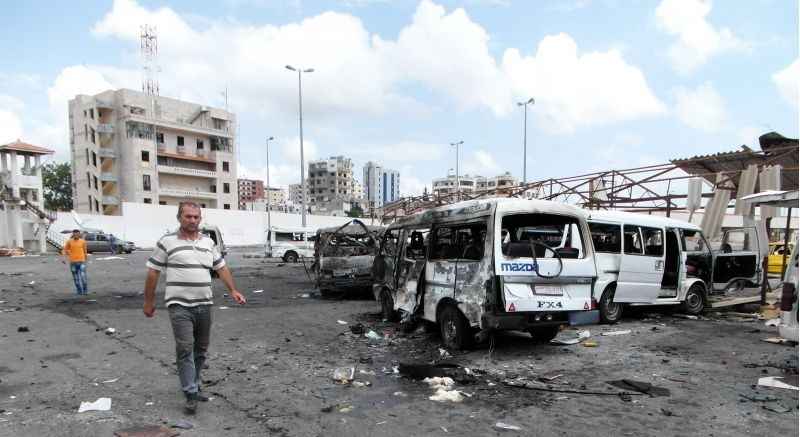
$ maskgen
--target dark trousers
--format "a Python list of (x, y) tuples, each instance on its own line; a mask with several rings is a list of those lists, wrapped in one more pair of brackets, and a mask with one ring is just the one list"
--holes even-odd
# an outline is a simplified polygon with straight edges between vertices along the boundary
[(210, 338), (211, 316), (211, 305), (201, 305), (193, 307), (185, 307), (174, 303), (168, 307), (174, 335), (178, 371), (181, 387), (186, 395), (195, 394), (199, 391), (201, 383), (201, 371), (205, 362)]

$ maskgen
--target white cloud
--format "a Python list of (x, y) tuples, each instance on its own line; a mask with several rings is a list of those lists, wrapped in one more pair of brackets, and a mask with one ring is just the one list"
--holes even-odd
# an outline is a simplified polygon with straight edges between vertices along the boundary
[(479, 149), (469, 154), (464, 161), (460, 170), (460, 174), (467, 174), (485, 176), (489, 177), (494, 176), (501, 171), (500, 167), (495, 160), (492, 154), (483, 149)]
[(442, 159), (445, 154), (447, 145), (410, 141), (402, 141), (397, 143), (378, 145), (365, 145), (357, 147), (353, 147), (350, 153), (353, 157), (362, 161), (377, 161), (384, 163), (388, 166), (399, 163), (410, 162), (421, 162), (438, 161)]
[(12, 111), (0, 108), (0, 144), (7, 144), (23, 137), (23, 130), (21, 121), (17, 115)]
[(710, 82), (706, 82), (693, 89), (679, 88), (675, 90), (676, 104), (675, 111), (678, 118), (685, 124), (690, 127), (708, 132), (716, 132), (720, 130), (724, 127), (727, 117), (727, 113), (724, 100), (718, 93)]
[(764, 134), (766, 129), (753, 126), (746, 126), (739, 129), (737, 133), (737, 138), (740, 144), (747, 145), (755, 149), (760, 149), (760, 145), (758, 140), (760, 135)]
[(403, 166), (400, 170), (400, 193), (401, 197), (422, 195), (427, 187), (430, 193), (430, 182), (426, 182), (415, 176), (414, 167), (409, 165), (407, 166)]
[(782, 97), (785, 99), (796, 108), (799, 106), (798, 101), (800, 98), (800, 94), (798, 90), (800, 78), (800, 59), (797, 59), (785, 68), (772, 75), (772, 80)]
[(348, 14), (327, 12), (285, 25), (250, 25), (214, 18), (201, 26), (194, 26), (170, 8), (147, 9), (133, 0), (115, 0), (113, 7), (93, 28), (95, 36), (118, 38), (138, 44), (140, 23), (156, 25), (159, 35), (159, 47), (163, 70), (160, 76), (162, 94), (195, 101), (219, 102), (219, 91), (233, 83), (232, 94), (238, 96), (236, 111), (256, 111), (264, 116), (286, 116), (287, 108), (296, 108), (296, 76), (284, 68), (285, 64), (315, 68), (316, 72), (303, 76), (304, 112), (307, 117), (333, 117), (339, 114), (381, 115), (389, 110), (424, 114), (426, 106), (401, 91), (409, 84), (419, 84), (451, 102), (456, 110), (488, 109), (498, 117), (514, 111), (514, 97), (533, 95), (539, 100), (535, 112), (543, 119), (542, 124), (560, 131), (571, 131), (579, 127), (624, 121), (663, 113), (663, 106), (649, 88), (642, 72), (626, 62), (618, 50), (578, 54), (577, 44), (567, 34), (545, 37), (534, 57), (523, 56), (517, 49), (507, 49), (500, 66), (489, 50), (490, 34), (461, 8), (450, 11), (430, 0), (421, 0), (409, 24), (401, 29), (396, 39), (385, 39), (369, 33), (358, 18)]
[(503, 57), (503, 67), (509, 78), (515, 95), (522, 96), (520, 100), (533, 96), (537, 101), (531, 108), (538, 119), (540, 127), (551, 132), (571, 132), (579, 127), (605, 124), (636, 119), (665, 113), (665, 106), (653, 93), (640, 69), (627, 63), (620, 52), (614, 49), (604, 52), (592, 52), (579, 54), (577, 44), (569, 35), (563, 33), (545, 37), (539, 44), (535, 56), (524, 56), (516, 49), (507, 49)]
[(657, 23), (660, 28), (678, 39), (668, 48), (668, 56), (675, 70), (682, 73), (688, 73), (707, 62), (711, 57), (725, 52), (749, 49), (749, 44), (735, 36), (731, 30), (725, 27), (717, 28), (707, 21), (707, 17), (712, 8), (712, 0), (662, 0), (655, 12)]

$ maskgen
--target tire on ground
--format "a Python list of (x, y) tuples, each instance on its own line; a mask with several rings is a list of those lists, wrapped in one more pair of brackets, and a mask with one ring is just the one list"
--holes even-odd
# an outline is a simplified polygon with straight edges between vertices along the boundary
[(465, 316), (461, 312), (455, 304), (446, 304), (439, 312), (437, 319), (439, 325), (442, 342), (446, 348), (457, 349), (465, 349), (472, 345), (472, 333), (468, 322)]
[(681, 305), (681, 308), (684, 313), (692, 315), (699, 315), (705, 310), (706, 302), (704, 289), (702, 285), (695, 283), (690, 287), (684, 300)]
[(615, 324), (621, 319), (623, 311), (622, 304), (617, 303), (613, 303), (614, 293), (616, 288), (615, 284), (611, 284), (605, 289), (598, 304), (599, 315), (601, 323), (608, 324)]
[(529, 328), (528, 331), (535, 343), (546, 343), (555, 338), (561, 328), (558, 326), (548, 326), (544, 327)]

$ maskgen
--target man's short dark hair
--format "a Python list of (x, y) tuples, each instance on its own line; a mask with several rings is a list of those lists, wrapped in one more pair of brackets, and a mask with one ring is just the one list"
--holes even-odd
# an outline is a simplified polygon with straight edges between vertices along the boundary
[(82, 232), (78, 229), (74, 229), (73, 228), (72, 233), (79, 233)]
[(186, 207), (194, 208), (197, 209), (201, 209), (201, 207), (196, 202), (190, 201), (183, 201), (179, 203), (178, 213), (177, 214), (177, 218), (180, 219), (182, 212), (182, 210)]

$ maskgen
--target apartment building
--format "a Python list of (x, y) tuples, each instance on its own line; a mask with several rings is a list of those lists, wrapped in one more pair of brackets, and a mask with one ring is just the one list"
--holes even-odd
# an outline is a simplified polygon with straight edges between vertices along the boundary
[(120, 215), (122, 202), (135, 202), (151, 204), (175, 205), (184, 200), (194, 201), (206, 208), (232, 209), (238, 207), (237, 165), (235, 157), (235, 115), (224, 110), (161, 96), (153, 96), (127, 89), (105, 91), (94, 96), (80, 95), (69, 101), (69, 117), (73, 186), (73, 204), (77, 212), (112, 215)]
[(432, 181), (432, 187), (434, 195), (441, 196), (456, 192), (457, 179), (460, 186), (460, 192), (468, 194), (499, 189), (508, 188), (519, 185), (519, 180), (508, 172), (506, 172), (500, 175), (492, 177), (485, 177), (478, 175), (461, 175), (457, 178), (453, 173), (444, 178), (437, 178)]
[(368, 205), (372, 208), (380, 208), (384, 205), (400, 199), (400, 175), (398, 171), (382, 167), (380, 164), (370, 161), (365, 164), (363, 168), (363, 180), (364, 194)]
[(339, 155), (325, 160), (310, 161), (308, 169), (308, 203), (312, 211), (324, 214), (340, 215), (349, 210), (349, 205), (354, 199), (354, 192), (353, 165), (351, 159)]
[(242, 210), (246, 209), (246, 203), (262, 199), (265, 197), (264, 182), (260, 180), (246, 179), (238, 179), (238, 209)]

